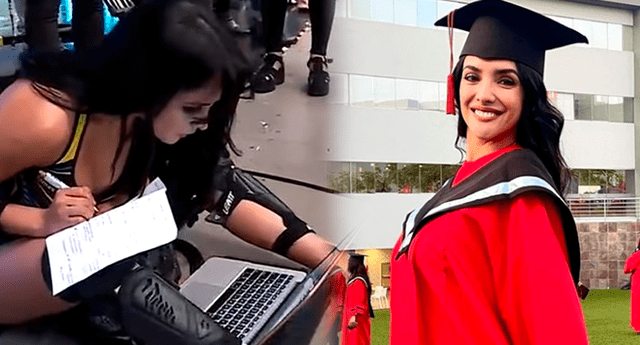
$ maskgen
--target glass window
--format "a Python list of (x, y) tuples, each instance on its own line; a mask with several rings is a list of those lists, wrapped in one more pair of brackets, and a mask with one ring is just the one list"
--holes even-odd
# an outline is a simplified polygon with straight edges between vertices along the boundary
[(379, 163), (376, 167), (378, 173), (379, 183), (378, 192), (399, 192), (398, 173), (398, 164), (394, 163)]
[(419, 170), (419, 181), (421, 188), (421, 192), (426, 193), (434, 193), (440, 188), (442, 184), (442, 180), (441, 165), (431, 164), (422, 164), (418, 166)]
[(390, 78), (374, 77), (374, 96), (373, 105), (374, 107), (389, 108), (395, 108), (395, 79)]
[(608, 193), (626, 193), (625, 172), (624, 170), (608, 170)]
[(591, 43), (592, 39), (592, 35), (590, 23), (589, 21), (577, 19), (574, 19), (574, 24), (573, 28), (577, 31), (586, 36), (590, 43)]
[(617, 24), (607, 23), (607, 33), (608, 35), (607, 39), (608, 49), (621, 51), (623, 47), (623, 41), (622, 24)]
[(371, 20), (376, 21), (392, 23), (394, 22), (394, 5), (393, 0), (373, 0), (371, 3)]
[(419, 106), (421, 110), (439, 110), (439, 83), (435, 82), (430, 82), (420, 81), (419, 84)]
[(624, 189), (624, 193), (633, 194), (635, 194), (634, 186), (635, 184), (635, 171), (633, 170), (621, 170), (623, 171), (619, 171), (624, 173), (624, 179), (623, 183)]
[(574, 29), (586, 36), (589, 41), (589, 46), (591, 47), (602, 48), (607, 49), (607, 27), (606, 23), (597, 22), (577, 19), (574, 19)]
[(578, 184), (579, 178), (577, 175), (578, 170), (574, 169), (570, 169), (571, 179), (568, 184), (567, 190), (567, 194), (577, 194), (578, 192)]
[(623, 100), (623, 113), (624, 118), (623, 122), (626, 123), (633, 123), (634, 121), (633, 98), (629, 97), (624, 97)]
[(417, 0), (417, 27), (434, 27), (433, 23), (438, 19), (437, 14), (436, 0)]
[(557, 102), (556, 106), (564, 116), (566, 120), (567, 119), (573, 120), (575, 112), (574, 111), (574, 98), (573, 94), (558, 93), (556, 102)]
[(609, 121), (608, 106), (609, 100), (608, 96), (597, 95), (593, 97), (594, 102), (593, 107), (593, 120), (602, 121)]
[(358, 178), (357, 167), (357, 163), (351, 162), (350, 162), (350, 187), (351, 193), (358, 193)]
[(594, 47), (606, 49), (608, 48), (608, 36), (607, 23), (599, 22), (592, 22), (592, 29), (593, 41), (589, 40), (589, 45)]
[(419, 82), (418, 81), (402, 79), (396, 79), (396, 109), (408, 109), (415, 110), (419, 109), (419, 91), (418, 93)]
[(350, 163), (346, 162), (326, 162), (327, 179), (328, 187), (332, 189), (336, 190), (342, 193), (351, 193), (350, 168)]
[(580, 187), (580, 186), (587, 185), (588, 174), (588, 170), (576, 169), (571, 170), (571, 171), (575, 180), (575, 182), (577, 186), (575, 192), (580, 194), (584, 194), (584, 192)]
[(442, 183), (446, 182), (449, 178), (453, 177), (456, 172), (460, 166), (461, 165), (441, 165), (442, 177)]
[(371, 0), (348, 0), (348, 13), (350, 18), (369, 20), (371, 20), (371, 11), (372, 13), (371, 4)]
[(349, 75), (349, 98), (351, 106), (362, 106), (369, 107), (373, 106), (374, 96), (374, 78), (369, 76)]
[(394, 11), (394, 23), (396, 24), (413, 26), (417, 26), (417, 0), (395, 0)]
[(418, 185), (419, 181), (418, 175), (419, 169), (418, 164), (398, 164), (398, 180), (400, 189), (399, 192), (402, 193), (410, 193), (417, 192), (419, 189)]
[(578, 94), (574, 94), (575, 104), (575, 120), (593, 120), (593, 95)]
[(589, 169), (588, 172), (588, 184), (591, 188), (592, 192), (598, 193), (602, 189), (606, 187), (607, 183), (607, 176), (605, 170), (599, 170)]
[(439, 102), (438, 109), (442, 111), (446, 111), (447, 90), (447, 86), (445, 82), (440, 82), (439, 84), (438, 82), (439, 96)]
[(450, 12), (463, 6), (464, 4), (451, 1), (448, 1), (438, 0), (436, 4), (437, 8), (437, 18), (436, 20), (445, 16)]
[(626, 180), (628, 176), (633, 176), (633, 170), (606, 170), (592, 169), (590, 170), (572, 170), (572, 173), (576, 179), (578, 186), (578, 192), (581, 194), (592, 194), (596, 193), (607, 194), (612, 194), (627, 193), (627, 181)]
[(609, 96), (609, 103), (608, 101), (609, 109), (609, 121), (614, 122), (624, 122), (624, 112), (623, 101), (624, 101), (623, 97), (619, 97)]
[(360, 193), (373, 193), (375, 190), (375, 175), (374, 171), (375, 163), (355, 163), (356, 171), (355, 173), (356, 177), (356, 188), (355, 192)]
[(568, 27), (573, 28), (573, 19), (571, 18), (556, 16), (547, 16), (550, 18)]
[(348, 1), (346, 0), (336, 0), (335, 9), (335, 16), (338, 17), (343, 17), (341, 18), (347, 17), (347, 5)]
[(598, 170), (575, 169), (571, 171), (576, 178), (578, 186), (577, 192), (580, 194), (590, 194), (597, 193), (600, 189), (600, 183), (604, 182), (599, 175), (601, 175)]

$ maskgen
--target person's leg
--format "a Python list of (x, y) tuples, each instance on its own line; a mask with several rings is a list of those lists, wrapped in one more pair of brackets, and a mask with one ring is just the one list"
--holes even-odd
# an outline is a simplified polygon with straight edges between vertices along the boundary
[(56, 52), (61, 49), (60, 41), (58, 31), (58, 12), (60, 4), (60, 0), (26, 0), (25, 19), (25, 27), (26, 35), (25, 39), (29, 50), (36, 53), (45, 53)]
[(310, 53), (325, 56), (334, 18), (335, 8), (335, 0), (310, 0), (309, 7), (311, 26), (312, 44)]
[(326, 68), (328, 68), (326, 56), (327, 47), (332, 27), (335, 9), (335, 0), (310, 0), (309, 6), (311, 25), (312, 44), (310, 52), (310, 58), (307, 64), (309, 68), (308, 85), (307, 93), (312, 96), (323, 96), (328, 94), (330, 78)]
[(214, 11), (220, 20), (222, 22), (233, 32), (243, 34), (249, 34), (250, 30), (246, 29), (242, 29), (240, 26), (231, 15), (230, 4), (231, 0), (216, 0), (214, 6)]
[(75, 0), (73, 3), (73, 12), (72, 25), (74, 36), (75, 49), (81, 51), (85, 51), (98, 45), (101, 43), (104, 35), (104, 16), (102, 0)]
[(275, 52), (281, 52), (282, 48), (282, 37), (286, 12), (287, 6), (287, 0), (264, 0), (261, 5), (261, 10), (264, 32), (266, 53)]
[(261, 2), (261, 8), (264, 39), (264, 44), (266, 51), (262, 65), (253, 77), (251, 82), (253, 90), (257, 93), (264, 93), (274, 91), (276, 86), (284, 83), (284, 67), (282, 55), (282, 37), (287, 6), (287, 0), (267, 0)]

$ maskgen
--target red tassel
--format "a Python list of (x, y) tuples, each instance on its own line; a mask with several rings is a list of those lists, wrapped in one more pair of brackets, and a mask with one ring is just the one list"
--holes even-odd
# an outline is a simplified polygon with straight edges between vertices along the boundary
[(448, 14), (447, 19), (449, 39), (450, 57), (450, 73), (447, 77), (447, 93), (446, 110), (446, 114), (455, 115), (454, 89), (453, 65), (453, 35), (454, 21), (455, 9)]
[(446, 110), (446, 114), (453, 115), (455, 115), (454, 88), (454, 79), (453, 74), (449, 74), (447, 77), (447, 95)]

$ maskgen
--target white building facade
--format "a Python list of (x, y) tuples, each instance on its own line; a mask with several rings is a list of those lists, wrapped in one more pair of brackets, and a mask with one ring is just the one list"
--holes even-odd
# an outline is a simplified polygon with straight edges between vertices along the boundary
[[(327, 180), (330, 186), (346, 193), (358, 202), (340, 218), (347, 222), (357, 220), (357, 225), (362, 228), (351, 248), (391, 248), (399, 236), (404, 216), (415, 207), (424, 203), (444, 180), (450, 176), (462, 159), (462, 153), (455, 148), (457, 117), (445, 114), (446, 77), (449, 72), (449, 47), (447, 29), (433, 27), (435, 20), (471, 1), (383, 0), (339, 0), (330, 44), (332, 96), (338, 110), (329, 137)], [(636, 148), (640, 143), (640, 118), (635, 71), (638, 67), (638, 50), (640, 46), (640, 21), (640, 1), (600, 1), (508, 0), (546, 15), (583, 33), (592, 44), (563, 47), (547, 53), (544, 78), (549, 95), (566, 119), (560, 147), (576, 179), (569, 196), (574, 198), (602, 196), (632, 198), (640, 194), (639, 160)], [(453, 40), (454, 56), (456, 61), (467, 34), (456, 29)]]

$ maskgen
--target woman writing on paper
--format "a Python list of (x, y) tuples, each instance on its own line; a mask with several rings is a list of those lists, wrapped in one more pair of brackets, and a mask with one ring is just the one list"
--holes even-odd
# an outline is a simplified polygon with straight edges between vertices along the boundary
[[(21, 325), (49, 315), (56, 315), (72, 308), (89, 293), (95, 296), (99, 291), (78, 289), (56, 297), (52, 296), (43, 274), (48, 270), (42, 264), (45, 237), (93, 217), (97, 211), (105, 212), (138, 195), (151, 178), (158, 175), (167, 177), (170, 201), (174, 204), (198, 203), (200, 209), (211, 206), (218, 198), (212, 195), (213, 187), (198, 195), (191, 194), (184, 199), (177, 187), (191, 186), (172, 173), (178, 153), (166, 153), (165, 148), (190, 139), (207, 144), (198, 148), (187, 141), (183, 147), (202, 151), (183, 154), (203, 161), (191, 164), (202, 167), (204, 171), (192, 171), (195, 182), (211, 179), (213, 170), (220, 159), (226, 157), (226, 148), (230, 143), (229, 133), (242, 87), (248, 73), (244, 57), (226, 31), (219, 24), (208, 7), (195, 2), (175, 0), (148, 1), (121, 20), (100, 46), (88, 54), (64, 53), (43, 59), (36, 55), (23, 56), (21, 76), (0, 95), (0, 181), (4, 181), (0, 193), (0, 282), (0, 325)], [(254, 201), (242, 200), (225, 220), (225, 225), (248, 241), (267, 248), (277, 247), (279, 252), (308, 265), (316, 264), (332, 247), (305, 228), (301, 231), (298, 223), (288, 222), (280, 215)], [(40, 170), (49, 173), (71, 187), (57, 190), (38, 177)], [(120, 277), (115, 269), (104, 289), (117, 287)], [(181, 226), (191, 215), (182, 209), (176, 218)], [(290, 228), (299, 229), (292, 237)]]

